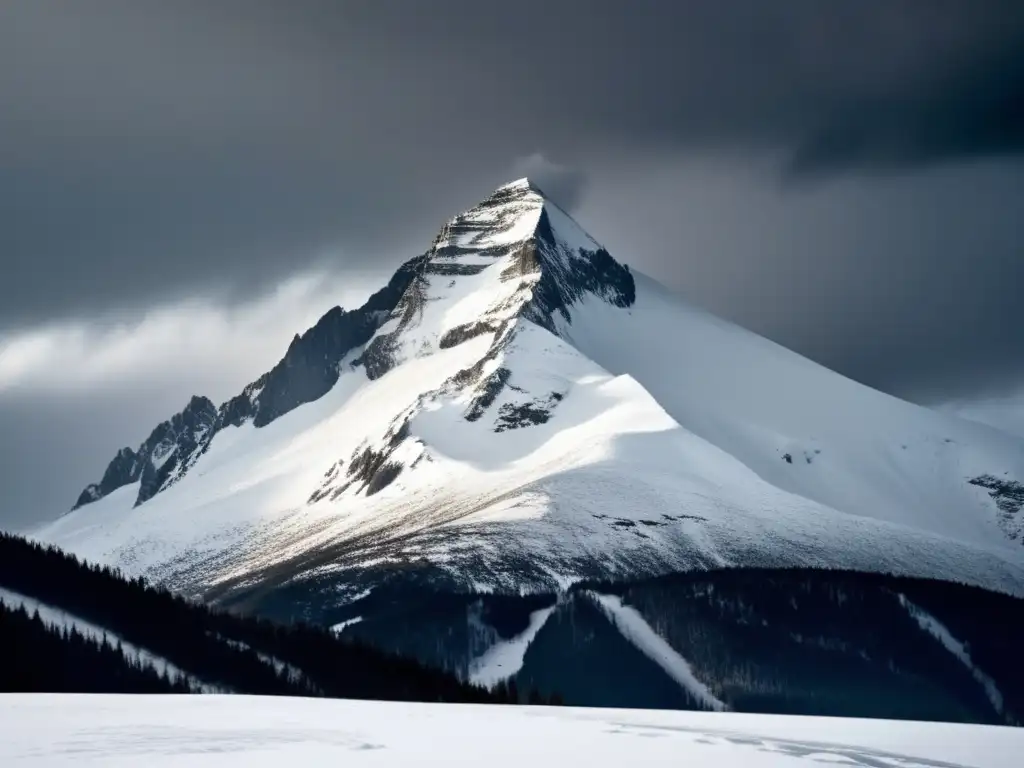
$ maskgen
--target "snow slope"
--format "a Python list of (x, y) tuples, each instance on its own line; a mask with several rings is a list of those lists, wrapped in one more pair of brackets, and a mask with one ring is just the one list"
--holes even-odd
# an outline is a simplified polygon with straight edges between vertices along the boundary
[(637, 305), (624, 316), (587, 297), (574, 308), (572, 323), (559, 323), (559, 333), (583, 353), (613, 373), (628, 373), (641, 383), (670, 415), (686, 428), (740, 460), (768, 482), (841, 511), (911, 526), (980, 545), (998, 539), (1001, 524), (1004, 536), (1019, 538), (1019, 522), (975, 513), (990, 503), (983, 490), (966, 482), (984, 474), (1020, 479), (1024, 473), (1024, 441), (989, 427), (902, 401), (857, 383), (743, 329), (686, 305), (649, 277), (636, 276)]
[(398, 766), (421, 765), (517, 767), (524, 765), (619, 765), (768, 768), (806, 768), (823, 763), (879, 768), (1010, 768), (1017, 765), (1024, 743), (1023, 729), (913, 722), (661, 711), (394, 703), (237, 696), (117, 696), (11, 695), (0, 697), (0, 764), (12, 768), (72, 765), (133, 766), (209, 766), (213, 768), (279, 766), (288, 762), (310, 766)]
[(716, 565), (815, 565), (946, 577), (1024, 594), (1024, 562), (1019, 505), (971, 481), (980, 476), (1005, 479), (1012, 494), (1024, 475), (1024, 440), (903, 402), (857, 384), (765, 340), (689, 306), (646, 277), (627, 270), (526, 179), (508, 185), (446, 224), (382, 325), (340, 359), (337, 381), (327, 393), (258, 427), (253, 419), (215, 421), (173, 483), (147, 497), (131, 473), (113, 473), (127, 483), (79, 507), (36, 534), (83, 556), (162, 579), (184, 591), (328, 575), (342, 583), (377, 567), (415, 563), (472, 588), (517, 590), (565, 585), (581, 578), (643, 575)]

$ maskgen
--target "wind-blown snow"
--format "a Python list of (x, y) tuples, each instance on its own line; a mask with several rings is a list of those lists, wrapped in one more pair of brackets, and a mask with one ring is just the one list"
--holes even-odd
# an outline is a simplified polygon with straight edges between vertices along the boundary
[(726, 705), (714, 695), (704, 683), (698, 680), (688, 662), (646, 622), (642, 615), (630, 606), (626, 606), (618, 596), (592, 593), (590, 595), (604, 611), (607, 617), (623, 636), (659, 666), (686, 691), (689, 696), (700, 705), (708, 709), (720, 711), (727, 709)]
[(536, 635), (544, 625), (556, 607), (551, 606), (531, 613), (527, 628), (518, 635), (508, 640), (500, 640), (485, 651), (482, 655), (471, 662), (469, 678), (472, 683), (490, 688), (502, 681), (510, 678), (520, 671), (523, 665), (525, 654)]
[(11, 590), (0, 587), (0, 601), (13, 608), (24, 607), (30, 616), (37, 612), (43, 623), (50, 627), (74, 629), (90, 640), (101, 642), (105, 640), (115, 648), (119, 642), (124, 656), (142, 665), (152, 667), (158, 674), (162, 674), (170, 680), (185, 680), (198, 692), (210, 694), (231, 692), (222, 687), (207, 684), (163, 658), (152, 653), (147, 650), (126, 641), (116, 634), (67, 612)]
[(934, 637), (969, 670), (976, 681), (981, 685), (993, 707), (998, 714), (1002, 715), (1004, 711), (1003, 697), (994, 680), (975, 665), (965, 645), (954, 637), (947, 627), (931, 614), (907, 599), (904, 595), (900, 594), (898, 599), (911, 616), (918, 624), (920, 628)]
[(282, 765), (399, 767), (429, 765), (517, 768), (524, 766), (686, 766), (690, 768), (809, 768), (824, 763), (871, 768), (1015, 768), (1024, 750), (1024, 730), (972, 725), (716, 713), (482, 705), (449, 705), (239, 696), (86, 696), (17, 694), (0, 697), (0, 765), (22, 768), (93, 765), (134, 767), (205, 766), (209, 768), (278, 768)]
[(85, 557), (197, 591), (232, 578), (251, 578), (300, 556), (357, 541), (341, 558), (323, 558), (317, 574), (409, 562), (430, 563), (464, 584), (492, 588), (553, 587), (582, 578), (625, 577), (720, 565), (830, 566), (949, 578), (1024, 595), (1024, 549), (987, 491), (967, 481), (982, 474), (1024, 480), (1024, 440), (897, 400), (846, 379), (762, 338), (689, 306), (643, 275), (635, 274), (635, 302), (623, 307), (583, 288), (549, 330), (528, 311), (548, 266), (522, 257), (546, 213), (559, 280), (565, 265), (600, 247), (572, 219), (523, 181), (449, 223), (438, 238), (428, 265), (368, 346), (381, 355), (370, 375), (351, 353), (332, 391), (258, 429), (249, 424), (223, 429), (180, 481), (133, 509), (138, 486), (125, 487), (60, 519), (35, 534)]

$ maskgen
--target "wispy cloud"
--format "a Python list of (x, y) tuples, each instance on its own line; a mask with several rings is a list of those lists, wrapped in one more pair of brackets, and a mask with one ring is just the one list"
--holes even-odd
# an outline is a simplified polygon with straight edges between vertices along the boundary
[(317, 270), (294, 276), (250, 302), (232, 305), (212, 299), (194, 299), (160, 305), (138, 315), (115, 319), (95, 318), (42, 326), (0, 336), (0, 397), (20, 391), (38, 395), (74, 395), (103, 390), (158, 386), (174, 381), (215, 398), (229, 397), (232, 391), (278, 361), (294, 334), (312, 325), (327, 309), (339, 304), (348, 307), (359, 305), (380, 279), (339, 277)]

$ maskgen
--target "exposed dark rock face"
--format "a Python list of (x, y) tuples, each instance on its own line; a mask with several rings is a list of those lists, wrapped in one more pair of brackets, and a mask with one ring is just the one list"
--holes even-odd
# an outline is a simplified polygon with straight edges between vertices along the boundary
[(992, 475), (984, 475), (968, 480), (970, 484), (985, 488), (1001, 512), (1003, 529), (1011, 539), (1021, 540), (1024, 521), (1019, 520), (1018, 515), (1024, 506), (1024, 484), (1011, 480), (998, 478)]
[(505, 326), (507, 322), (495, 319), (488, 319), (483, 321), (460, 325), (446, 332), (439, 341), (439, 349), (445, 349), (451, 348), (482, 335), (500, 333)]
[(283, 358), (267, 376), (256, 403), (255, 426), (264, 426), (299, 405), (316, 400), (331, 389), (339, 376), (338, 366), (343, 355), (368, 340), (379, 326), (379, 318), (368, 312), (347, 312), (336, 306), (322, 317), (315, 326), (302, 335), (296, 335)]
[(564, 396), (557, 392), (552, 392), (547, 398), (518, 404), (506, 403), (499, 408), (494, 432), (499, 432), (546, 423), (551, 418), (551, 413)]
[(510, 369), (503, 367), (499, 367), (482, 382), (478, 387), (477, 393), (466, 412), (465, 418), (470, 421), (477, 421), (491, 405), (508, 383), (512, 374)]
[(588, 294), (593, 294), (618, 307), (626, 308), (636, 302), (635, 281), (627, 266), (620, 264), (603, 247), (593, 251), (581, 250), (564, 259), (555, 237), (546, 211), (542, 211), (534, 239), (524, 245), (516, 260), (515, 272), (522, 274), (540, 271), (541, 277), (533, 289), (533, 297), (523, 315), (554, 332), (553, 317), (558, 312), (566, 322), (571, 322), (570, 307)]
[(108, 466), (100, 483), (88, 486), (78, 499), (75, 508), (95, 501), (124, 486), (140, 481), (140, 488), (135, 504), (139, 505), (176, 481), (194, 462), (205, 448), (217, 418), (217, 409), (211, 401), (204, 397), (194, 396), (182, 411), (156, 427), (136, 452), (128, 448), (121, 449)]
[[(619, 307), (630, 307), (635, 301), (635, 282), (628, 268), (615, 261), (605, 249), (588, 250), (581, 248), (573, 250), (556, 238), (546, 208), (541, 210), (535, 232), (512, 253), (511, 263), (503, 269), (500, 276), (503, 281), (520, 281), (515, 296), (505, 302), (510, 306), (494, 306), (488, 310), (498, 315), (452, 329), (441, 338), (439, 346), (446, 349), (483, 334), (494, 334), (494, 341), (487, 353), (477, 364), (458, 373), (445, 385), (451, 388), (475, 387), (475, 395), (465, 414), (467, 421), (479, 420), (515, 375), (504, 364), (485, 377), (484, 372), (487, 363), (496, 360), (515, 337), (515, 327), (509, 328), (517, 317), (529, 320), (556, 334), (555, 314), (571, 323), (570, 307), (589, 293)], [(502, 406), (496, 420), (497, 432), (547, 421), (559, 397)], [(501, 189), (478, 206), (477, 211), (515, 203), (527, 194), (540, 191), (531, 185)], [(456, 234), (467, 236), (469, 241), (484, 233), (475, 221), (465, 222), (458, 218), (441, 231), (437, 243)], [(489, 226), (500, 231), (504, 224), (500, 221)], [(504, 315), (517, 306), (521, 302), (511, 318)]]
[(138, 454), (128, 446), (120, 450), (108, 466), (99, 484), (91, 484), (84, 489), (73, 509), (77, 508), (103, 497), (121, 487), (137, 482), (142, 470), (142, 460)]
[(434, 260), (429, 263), (425, 269), (425, 274), (444, 276), (462, 276), (478, 274), (488, 267), (488, 264), (468, 264), (448, 263), (441, 261)]
[(217, 417), (217, 407), (206, 397), (193, 397), (183, 411), (157, 426), (139, 450), (139, 455), (146, 458), (142, 463), (140, 490), (136, 502), (136, 507), (179, 479), (195, 461), (207, 445)]
[(259, 428), (299, 406), (323, 396), (334, 386), (340, 374), (339, 367), (346, 355), (365, 344), (389, 317), (426, 263), (426, 257), (421, 256), (408, 261), (399, 268), (385, 287), (371, 296), (359, 310), (349, 311), (336, 307), (328, 312), (311, 328), (302, 335), (296, 335), (281, 361), (272, 369), (247, 386), (242, 392), (217, 408), (206, 398), (193, 398), (185, 410), (158, 426), (138, 450), (122, 449), (109, 465), (100, 483), (88, 486), (79, 497), (74, 508), (96, 501), (116, 489), (141, 480), (139, 505), (180, 478), (203, 453), (216, 433), (226, 426), (238, 426), (249, 421)]
[(248, 387), (242, 394), (222, 406), (224, 424), (238, 424), (252, 418), (255, 426), (262, 427), (299, 406), (322, 397), (334, 386), (340, 374), (339, 366), (346, 355), (365, 344), (390, 316), (426, 263), (423, 256), (405, 263), (393, 276), (386, 287), (375, 293), (359, 310), (349, 311), (336, 307), (329, 311), (311, 328), (303, 334), (295, 336), (284, 357), (274, 368)]
[(314, 494), (310, 501), (316, 501), (329, 495), (335, 499), (350, 489), (357, 493), (363, 492), (367, 496), (372, 496), (392, 483), (401, 473), (405, 467), (399, 462), (392, 460), (392, 456), (397, 449), (409, 436), (408, 420), (400, 417), (388, 430), (379, 445), (375, 446), (364, 443), (354, 452), (346, 467), (344, 482), (338, 482), (341, 468), (344, 462), (339, 461), (329, 470), (321, 487)]
[(426, 285), (422, 273), (429, 261), (429, 255), (422, 258), (415, 266), (415, 270), (411, 272), (402, 294), (397, 300), (392, 316), (398, 317), (397, 327), (389, 333), (376, 336), (367, 346), (363, 354), (355, 363), (363, 365), (367, 375), (372, 380), (378, 379), (396, 366), (396, 361), (394, 351), (403, 332), (421, 315), (426, 299)]
[(1024, 508), (1024, 485), (1015, 481), (999, 479), (991, 475), (983, 475), (969, 481), (970, 483), (987, 489), (1001, 511), (1010, 515), (1015, 514)]
[(324, 473), (323, 480), (320, 486), (311, 495), (309, 499), (310, 504), (316, 503), (331, 494), (334, 489), (334, 485), (338, 479), (339, 474), (345, 463), (344, 460), (339, 459)]

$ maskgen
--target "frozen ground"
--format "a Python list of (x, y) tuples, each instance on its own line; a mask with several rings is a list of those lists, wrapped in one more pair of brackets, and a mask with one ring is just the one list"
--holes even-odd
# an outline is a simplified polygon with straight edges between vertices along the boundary
[(196, 766), (202, 768), (306, 766), (470, 766), (496, 768), (591, 766), (674, 766), (726, 768), (807, 768), (823, 764), (870, 768), (1015, 768), (1024, 750), (1024, 729), (904, 722), (661, 711), (419, 704), (228, 696), (89, 696), (12, 694), (0, 697), (0, 763), (4, 768), (74, 766)]

